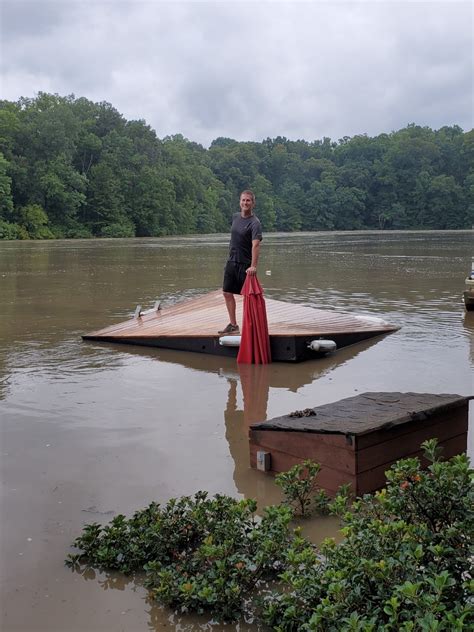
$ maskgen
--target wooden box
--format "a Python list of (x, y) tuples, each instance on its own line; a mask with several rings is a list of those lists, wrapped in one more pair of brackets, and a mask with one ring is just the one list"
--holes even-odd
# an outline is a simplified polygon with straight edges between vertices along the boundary
[(341, 484), (350, 483), (355, 496), (377, 490), (385, 485), (385, 471), (396, 461), (402, 458), (423, 455), (419, 445), (426, 439), (436, 437), (443, 449), (442, 456), (447, 458), (466, 451), (467, 439), (469, 397), (447, 394), (369, 392), (308, 410), (315, 412), (310, 416), (302, 416), (303, 411), (298, 411), (251, 426), (249, 433), (251, 466), (257, 468), (257, 453), (262, 452), (270, 453), (270, 469), (274, 472), (285, 471), (308, 458), (321, 464), (317, 483), (333, 496)]

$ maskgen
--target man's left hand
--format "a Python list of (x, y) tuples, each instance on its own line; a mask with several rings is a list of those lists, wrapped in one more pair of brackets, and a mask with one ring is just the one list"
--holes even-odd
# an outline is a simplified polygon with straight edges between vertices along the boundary
[(252, 276), (256, 275), (257, 271), (257, 268), (253, 266), (249, 266), (251, 267), (247, 268), (246, 273), (247, 274)]

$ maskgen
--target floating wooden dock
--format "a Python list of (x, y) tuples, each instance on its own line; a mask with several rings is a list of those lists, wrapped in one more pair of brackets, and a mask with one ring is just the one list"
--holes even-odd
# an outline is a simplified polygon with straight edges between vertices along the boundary
[[(228, 317), (221, 290), (182, 301), (85, 335), (82, 339), (133, 344), (235, 357), (239, 348), (220, 345), (218, 331), (227, 325)], [(273, 361), (291, 361), (296, 362), (317, 357), (317, 353), (307, 348), (310, 341), (320, 339), (330, 339), (336, 342), (338, 348), (398, 330), (398, 328), (379, 318), (359, 316), (332, 311), (325, 311), (306, 306), (265, 298), (272, 357)], [(243, 298), (236, 294), (237, 316), (238, 322), (242, 324)]]
[(437, 394), (369, 392), (304, 411), (299, 411), (261, 423), (251, 425), (249, 434), (251, 467), (278, 472), (285, 471), (308, 458), (322, 464), (317, 483), (333, 496), (341, 484), (350, 483), (353, 493), (357, 496), (377, 490), (385, 485), (385, 472), (396, 461), (402, 458), (422, 455), (420, 444), (427, 439), (436, 437), (443, 448), (443, 457), (447, 458), (466, 451), (467, 441), (469, 397), (452, 394)]

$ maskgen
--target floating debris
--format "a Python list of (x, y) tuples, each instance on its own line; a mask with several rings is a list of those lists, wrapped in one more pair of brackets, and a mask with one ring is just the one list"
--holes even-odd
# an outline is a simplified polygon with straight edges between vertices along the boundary
[(307, 408), (305, 409), (300, 411), (296, 411), (289, 413), (288, 417), (295, 417), (299, 418), (304, 417), (316, 416), (316, 412), (311, 408)]

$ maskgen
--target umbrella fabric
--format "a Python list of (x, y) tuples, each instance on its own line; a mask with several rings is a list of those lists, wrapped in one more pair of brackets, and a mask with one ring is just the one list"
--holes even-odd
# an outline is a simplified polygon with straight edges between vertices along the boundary
[(240, 347), (237, 359), (237, 363), (256, 364), (267, 364), (271, 362), (270, 344), (266, 311), (265, 302), (261, 285), (255, 275), (248, 275), (241, 291), (241, 293), (244, 297), (242, 333)]

